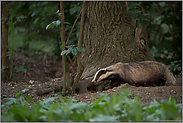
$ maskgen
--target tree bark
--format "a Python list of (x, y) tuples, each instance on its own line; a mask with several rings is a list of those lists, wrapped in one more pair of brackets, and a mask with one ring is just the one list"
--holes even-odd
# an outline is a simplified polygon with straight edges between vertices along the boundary
[[(130, 15), (127, 15), (126, 10), (126, 2), (117, 2), (96, 1), (92, 2), (87, 2), (87, 7), (85, 16), (84, 33), (84, 45), (85, 51), (82, 55), (81, 61), (84, 66), (84, 71), (82, 75), (81, 80), (78, 84), (77, 91), (82, 90), (82, 92), (86, 92), (89, 87), (97, 85), (92, 84), (91, 81), (98, 68), (102, 68), (114, 64), (118, 62), (132, 62), (139, 61), (154, 60), (154, 58), (148, 49), (147, 52), (141, 53), (139, 51), (138, 45), (134, 37), (134, 29), (131, 20)], [(103, 88), (102, 86), (106, 85), (106, 83), (102, 83), (104, 84), (97, 88)]]
[(131, 23), (130, 15), (127, 15), (126, 10), (126, 3), (124, 2), (106, 2), (99, 1), (101, 2), (94, 1), (96, 2), (88, 2), (86, 15), (86, 19), (84, 29), (84, 44), (85, 52), (82, 56), (82, 64), (83, 64), (85, 68), (82, 77), (85, 77), (93, 75), (99, 67), (106, 67), (112, 64), (114, 64), (118, 62), (131, 62), (149, 60), (154, 60), (153, 56), (151, 55), (150, 51), (145, 52), (147, 53), (141, 54), (139, 51), (138, 46), (134, 38), (132, 22)]
[(9, 18), (8, 7), (6, 3), (4, 2), (2, 2), (2, 19), (5, 20), (3, 19), (7, 20), (3, 23), (2, 24), (2, 41), (1, 45), (2, 45), (1, 53), (2, 59), (1, 58), (2, 65), (1, 63), (1, 68), (5, 67), (1, 72), (1, 80), (4, 82), (8, 80), (10, 74), (9, 67), (9, 60), (7, 55), (8, 49), (8, 27), (7, 23)]

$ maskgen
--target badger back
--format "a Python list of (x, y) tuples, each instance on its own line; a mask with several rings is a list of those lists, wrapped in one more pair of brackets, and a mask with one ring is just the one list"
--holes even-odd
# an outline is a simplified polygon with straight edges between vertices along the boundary
[(151, 83), (153, 84), (158, 83), (162, 81), (166, 81), (165, 74), (166, 65), (164, 65), (164, 64), (153, 61), (144, 61), (142, 62), (138, 62), (130, 63), (126, 66), (128, 66), (128, 71), (125, 72), (130, 72), (125, 74), (128, 76), (126, 76), (129, 80), (129, 77), (134, 84), (136, 84), (134, 83), (143, 84), (151, 84)]

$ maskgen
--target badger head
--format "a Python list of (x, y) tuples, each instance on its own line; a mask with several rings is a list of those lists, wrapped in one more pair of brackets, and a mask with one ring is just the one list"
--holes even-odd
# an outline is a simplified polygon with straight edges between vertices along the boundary
[[(104, 69), (99, 69), (94, 76), (93, 80), (91, 81), (94, 82), (99, 82), (106, 79), (111, 79), (109, 78), (117, 76), (116, 75), (116, 73), (114, 71), (106, 69), (107, 68), (102, 68)], [(113, 75), (114, 75), (115, 76), (113, 76)]]

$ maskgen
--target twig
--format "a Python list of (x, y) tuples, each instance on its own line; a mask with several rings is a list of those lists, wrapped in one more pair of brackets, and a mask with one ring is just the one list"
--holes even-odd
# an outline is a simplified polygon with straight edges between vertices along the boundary
[(166, 23), (168, 27), (168, 29), (170, 33), (170, 34), (173, 38), (174, 41), (174, 35), (173, 35), (169, 25), (170, 24)]
[(158, 13), (151, 21), (151, 22), (158, 16), (163, 13), (166, 9), (170, 7), (174, 4), (176, 3), (174, 2), (175, 3), (171, 4)]
[[(145, 25), (142, 32), (142, 34), (143, 36), (148, 26), (146, 25)], [(146, 13), (144, 8), (145, 7), (141, 6), (142, 13), (145, 14)], [(144, 14), (144, 16), (145, 16), (145, 15)]]
[(73, 63), (70, 57), (67, 55), (67, 57), (70, 63), (73, 64)]
[(82, 9), (81, 11), (77, 17), (75, 21), (69, 34), (68, 38), (66, 42), (66, 46), (67, 45), (71, 35), (76, 23), (80, 16), (82, 12)]
[[(76, 75), (76, 80), (75, 78), (72, 88), (74, 93), (75, 91), (75, 89), (78, 82), (83, 72), (84, 68), (82, 64), (81, 63), (81, 54), (79, 51), (77, 54), (77, 63), (79, 68), (79, 72), (77, 76)], [(87, 2), (83, 1), (82, 13), (81, 17), (80, 32), (79, 38), (78, 41), (78, 47), (81, 47), (82, 39), (83, 30), (84, 20), (85, 9), (86, 3)]]
[(158, 11), (160, 12), (160, 11), (155, 2), (154, 3)]

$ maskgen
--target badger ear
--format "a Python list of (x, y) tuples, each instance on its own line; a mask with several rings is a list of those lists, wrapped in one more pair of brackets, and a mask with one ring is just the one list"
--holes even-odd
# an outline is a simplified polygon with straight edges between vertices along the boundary
[(101, 69), (100, 67), (96, 69), (98, 70), (97, 71)]
[(104, 69), (108, 72), (112, 71), (113, 70), (106, 69)]

